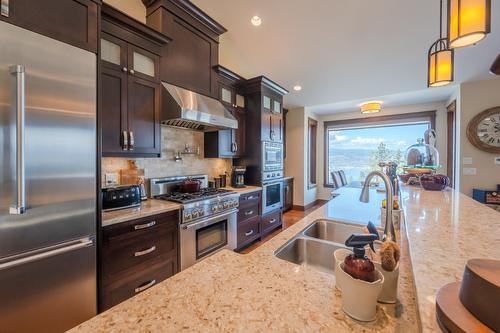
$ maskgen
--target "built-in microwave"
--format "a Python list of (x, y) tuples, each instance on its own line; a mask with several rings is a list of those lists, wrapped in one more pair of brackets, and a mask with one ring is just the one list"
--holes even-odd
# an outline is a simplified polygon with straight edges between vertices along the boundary
[(263, 141), (262, 144), (262, 154), (263, 152), (262, 162), (263, 172), (275, 171), (279, 171), (283, 170), (283, 147), (282, 143), (271, 142)]
[(263, 183), (262, 188), (263, 186), (262, 203), (262, 207), (263, 215), (276, 209), (282, 208), (283, 204), (283, 180), (279, 179), (281, 180)]

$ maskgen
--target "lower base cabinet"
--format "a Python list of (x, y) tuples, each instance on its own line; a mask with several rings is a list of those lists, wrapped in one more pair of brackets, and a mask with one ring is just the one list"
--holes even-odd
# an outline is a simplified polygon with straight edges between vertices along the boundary
[(282, 226), (282, 209), (278, 209), (276, 210), (271, 212), (262, 217), (261, 222), (261, 237), (265, 236), (277, 228)]
[(237, 223), (237, 250), (242, 249), (261, 237), (261, 191), (259, 190), (248, 193), (242, 194), (239, 200), (239, 209)]
[(178, 272), (178, 234), (179, 212), (174, 211), (103, 227), (102, 232), (102, 246), (99, 259), (100, 271), (99, 311), (103, 311), (135, 295), (172, 276)]

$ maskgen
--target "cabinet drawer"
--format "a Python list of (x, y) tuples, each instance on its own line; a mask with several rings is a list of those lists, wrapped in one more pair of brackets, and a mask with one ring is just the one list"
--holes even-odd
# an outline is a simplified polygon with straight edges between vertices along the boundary
[(103, 291), (101, 307), (103, 311), (155, 285), (169, 277), (174, 275), (176, 271), (176, 262), (171, 258), (160, 256), (151, 263), (133, 271), (125, 272), (112, 282), (104, 286)]
[(155, 230), (147, 230), (137, 233), (131, 232), (114, 237), (104, 239), (103, 244), (103, 272), (106, 277), (116, 274), (124, 270), (144, 262), (150, 259), (162, 255), (177, 256), (177, 234), (178, 230), (176, 226), (165, 223), (158, 226)]
[(281, 225), (282, 224), (281, 213), (281, 209), (275, 211), (270, 213), (267, 215), (262, 217), (262, 226), (261, 228), (263, 233), (267, 231), (269, 231)]
[(255, 217), (245, 222), (238, 225), (237, 234), (238, 234), (237, 239), (237, 244), (238, 248), (239, 248), (260, 237), (260, 216), (255, 216)]
[(168, 224), (177, 226), (179, 222), (179, 210), (168, 212), (133, 220), (104, 227), (103, 230), (103, 238), (110, 238), (129, 233), (132, 233), (137, 236), (143, 233), (155, 233), (159, 226), (163, 224)]
[(248, 207), (256, 204), (260, 204), (261, 198), (261, 191), (259, 190), (260, 191), (255, 191), (253, 192), (240, 195), (240, 198), (239, 203), (240, 207)]
[(246, 206), (248, 205), (241, 206), (239, 207), (238, 218), (238, 223), (240, 223), (248, 220), (256, 216), (259, 216), (259, 203), (253, 203), (255, 204)]

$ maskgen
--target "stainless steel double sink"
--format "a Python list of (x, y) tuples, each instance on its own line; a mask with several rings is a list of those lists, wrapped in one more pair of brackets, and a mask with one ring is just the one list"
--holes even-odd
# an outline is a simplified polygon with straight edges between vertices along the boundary
[(353, 233), (363, 233), (363, 225), (355, 225), (338, 221), (326, 220), (321, 219), (313, 222), (273, 253), (276, 257), (298, 265), (308, 266), (323, 272), (334, 274), (334, 260), (333, 255), (334, 251), (340, 248), (346, 248), (344, 244), (346, 239)]

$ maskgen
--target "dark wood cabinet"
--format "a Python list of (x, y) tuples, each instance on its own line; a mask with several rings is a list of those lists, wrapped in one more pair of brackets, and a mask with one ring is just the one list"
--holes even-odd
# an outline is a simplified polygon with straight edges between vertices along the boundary
[(216, 69), (219, 76), (218, 83), (219, 90), (218, 97), (221, 102), (234, 117), (238, 123), (238, 129), (224, 130), (220, 130), (216, 132), (207, 132), (205, 135), (205, 157), (214, 158), (214, 157), (227, 158), (233, 158), (244, 157), (246, 153), (246, 121), (245, 98), (239, 91), (239, 85), (244, 79), (233, 72), (219, 65)]
[(256, 240), (260, 238), (261, 234), (261, 190), (257, 190), (249, 193), (242, 194), (240, 197), (239, 203), (237, 235), (237, 249), (240, 250), (247, 246)]
[(262, 94), (262, 98), (261, 135), (261, 139), (264, 141), (283, 142), (283, 123), (282, 100), (282, 96), (274, 94), (273, 95), (267, 94)]
[(179, 215), (178, 211), (165, 213), (104, 227), (102, 231), (102, 244), (99, 261), (100, 269), (100, 284), (99, 303), (100, 311), (105, 310), (143, 291), (178, 272), (178, 225)]
[(147, 9), (146, 16), (147, 24), (171, 38), (172, 42), (162, 51), (160, 79), (167, 82), (214, 98), (218, 97), (217, 75), (214, 67), (218, 64), (218, 58), (219, 36), (227, 30), (188, 0), (142, 0)]
[(0, 19), (10, 23), (55, 39), (92, 52), (97, 53), (98, 23), (98, 19), (99, 5), (101, 1), (85, 0), (45, 0), (41, 1), (25, 0), (10, 0), (2, 3), (2, 12)]
[(100, 53), (101, 65), (101, 82), (100, 87), (102, 130), (102, 156), (141, 157), (160, 157), (161, 149), (160, 116), (160, 59), (161, 47), (168, 42), (168, 38), (164, 36), (107, 5), (103, 5), (102, 10), (103, 15)]
[(286, 178), (283, 182), (283, 192), (284, 198), (283, 203), (284, 201), (283, 208), (283, 212), (285, 212), (293, 208), (293, 178)]
[(282, 210), (281, 208), (264, 215), (261, 219), (261, 237), (263, 237), (282, 225)]

